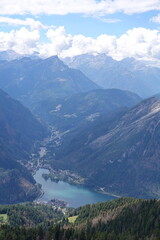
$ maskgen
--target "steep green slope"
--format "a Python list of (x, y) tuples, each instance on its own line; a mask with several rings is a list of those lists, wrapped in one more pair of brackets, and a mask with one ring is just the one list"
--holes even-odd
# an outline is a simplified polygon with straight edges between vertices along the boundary
[(2, 213), (3, 214), (6, 214), (7, 218), (7, 223), (11, 226), (19, 226), (33, 227), (39, 225), (53, 223), (57, 222), (62, 219), (64, 215), (60, 209), (59, 211), (57, 207), (54, 210), (52, 206), (39, 204), (33, 203), (21, 203), (23, 204), (9, 205), (0, 205), (0, 217)]
[(160, 100), (156, 98), (150, 98), (140, 103), (129, 110), (120, 112), (117, 114), (111, 114), (105, 118), (100, 122), (96, 122), (91, 126), (86, 127), (78, 133), (73, 134), (71, 138), (66, 140), (57, 154), (55, 163), (60, 165), (67, 169), (71, 169), (86, 178), (86, 184), (93, 187), (102, 187), (108, 192), (131, 196), (142, 197), (158, 197), (160, 194), (160, 181), (159, 172), (160, 168), (159, 159), (160, 154), (159, 149), (159, 139), (160, 133), (159, 129), (160, 109)]
[(33, 199), (39, 192), (38, 188), (34, 186), (35, 182), (33, 178), (29, 172), (19, 162), (25, 162), (29, 160), (32, 149), (35, 141), (43, 139), (47, 134), (47, 129), (24, 107), (17, 101), (12, 99), (4, 92), (0, 89), (0, 152), (1, 150), (0, 159), (0, 203), (8, 203), (27, 200)]
[(114, 219), (122, 212), (124, 208), (131, 206), (132, 206), (141, 202), (141, 200), (132, 198), (117, 198), (119, 199), (109, 201), (107, 202), (102, 202), (94, 204), (89, 204), (76, 209), (75, 214), (76, 212), (77, 216), (75, 223), (76, 225), (83, 224), (85, 225), (88, 221), (92, 221), (94, 224), (97, 223), (99, 222), (97, 221), (104, 221), (105, 223)]
[[(81, 208), (78, 212), (78, 217), (75, 224), (76, 226), (74, 232), (75, 234), (77, 228), (77, 235), (83, 233), (83, 239), (137, 239), (159, 239), (160, 235), (159, 227), (160, 227), (159, 223), (160, 217), (159, 218), (160, 209), (160, 205), (159, 201), (153, 200), (143, 200), (127, 199), (124, 198), (105, 203), (101, 203), (93, 205), (89, 205)], [(80, 227), (82, 231), (78, 231), (78, 227)], [(71, 236), (74, 236), (73, 232)]]

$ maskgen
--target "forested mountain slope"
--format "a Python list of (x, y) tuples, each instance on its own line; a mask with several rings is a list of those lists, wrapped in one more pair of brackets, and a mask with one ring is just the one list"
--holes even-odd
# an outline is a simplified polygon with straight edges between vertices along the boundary
[(11, 97), (1, 90), (0, 91), (0, 153), (1, 151), (0, 158), (0, 203), (7, 203), (33, 199), (37, 195), (39, 190), (34, 186), (35, 182), (33, 178), (29, 172), (19, 163), (28, 161), (35, 141), (41, 140), (48, 135), (48, 131), (30, 112), (30, 111), (17, 101), (12, 99)]
[(160, 156), (160, 141), (159, 143), (160, 135), (159, 121), (160, 117), (160, 101), (158, 97), (154, 97), (141, 102), (129, 110), (123, 110), (113, 114), (109, 114), (100, 121), (97, 121), (81, 129), (80, 132), (76, 132), (63, 142), (61, 149), (56, 153), (56, 159), (53, 164), (56, 164), (67, 169), (71, 169), (86, 178), (86, 185), (104, 188), (106, 191), (119, 194), (140, 197), (159, 197), (160, 183), (159, 171), (160, 169), (160, 164), (159, 160)]

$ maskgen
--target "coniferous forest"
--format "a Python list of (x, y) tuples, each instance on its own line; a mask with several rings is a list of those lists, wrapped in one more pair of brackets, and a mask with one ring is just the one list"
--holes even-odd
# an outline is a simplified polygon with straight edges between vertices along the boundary
[[(75, 209), (69, 209), (67, 215), (63, 216), (58, 212), (54, 212), (48, 207), (37, 206), (25, 204), (19, 207), (13, 206), (7, 206), (1, 207), (1, 213), (7, 213), (8, 217), (7, 223), (1, 223), (0, 230), (0, 239), (3, 240), (66, 240), (135, 240), (156, 240), (160, 239), (160, 202), (157, 200), (141, 200), (129, 198), (121, 198), (110, 202), (88, 205)], [(76, 216), (75, 221), (71, 223), (70, 219), (75, 215)]]

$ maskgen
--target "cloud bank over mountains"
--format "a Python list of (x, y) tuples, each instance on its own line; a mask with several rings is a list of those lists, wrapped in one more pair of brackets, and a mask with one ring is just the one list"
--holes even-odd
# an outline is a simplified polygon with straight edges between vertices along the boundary
[(104, 34), (99, 36), (95, 39), (81, 35), (76, 35), (72, 36), (72, 35), (66, 33), (64, 27), (60, 27), (55, 30), (51, 29), (47, 31), (47, 36), (50, 41), (50, 44), (42, 44), (40, 50), (41, 55), (47, 55), (51, 54), (52, 55), (57, 54), (61, 57), (73, 56), (88, 53), (92, 54), (101, 53), (105, 53), (115, 59), (119, 60), (128, 57), (143, 58), (150, 59), (159, 58), (160, 48), (160, 32), (157, 30), (151, 30), (143, 28), (134, 28), (128, 31), (122, 35), (118, 38), (113, 35), (108, 35)]
[[(104, 34), (100, 35), (96, 38), (87, 37), (83, 35), (72, 35), (66, 32), (63, 26), (46, 30), (46, 35), (47, 41), (45, 42), (41, 40), (41, 31), (37, 28), (42, 27), (43, 29), (43, 23), (42, 25), (38, 23), (36, 29), (28, 29), (25, 27), (23, 27), (18, 30), (13, 30), (9, 32), (0, 32), (0, 51), (13, 50), (20, 54), (32, 54), (38, 51), (41, 57), (48, 57), (53, 55), (57, 55), (62, 58), (67, 57), (73, 57), (73, 56), (87, 53), (92, 54), (104, 53), (112, 57), (117, 60), (120, 60), (127, 57), (133, 57), (137, 59), (151, 60), (155, 61), (159, 59), (160, 55), (160, 30), (152, 30), (144, 28), (134, 28), (128, 31), (124, 34), (117, 38), (115, 35), (110, 35)], [(27, 24), (27, 21), (24, 22)]]

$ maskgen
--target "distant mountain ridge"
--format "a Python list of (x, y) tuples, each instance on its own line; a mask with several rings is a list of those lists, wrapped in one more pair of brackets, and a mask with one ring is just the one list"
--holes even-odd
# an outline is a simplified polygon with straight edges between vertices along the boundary
[(99, 54), (95, 56), (87, 54), (76, 56), (72, 58), (67, 58), (63, 60), (69, 66), (73, 68), (81, 70), (85, 75), (91, 79), (96, 83), (101, 86), (105, 88), (116, 88), (124, 90), (128, 90), (134, 92), (143, 97), (149, 97), (159, 92), (160, 92), (160, 68), (150, 66), (146, 66), (143, 62), (135, 60), (134, 58), (127, 58), (120, 61), (117, 61), (108, 56), (104, 54)]
[(38, 53), (33, 53), (32, 55), (20, 54), (19, 54), (12, 50), (8, 50), (6, 51), (0, 51), (0, 60), (5, 61), (10, 61), (23, 58), (28, 56), (29, 57), (32, 59), (37, 58), (38, 58)]

